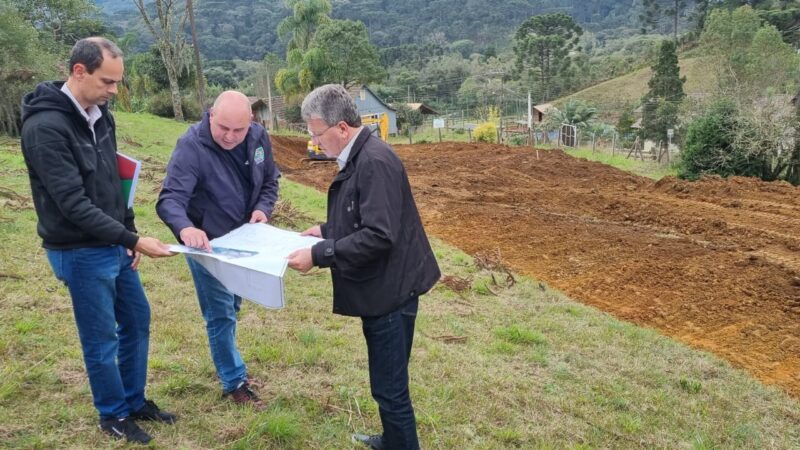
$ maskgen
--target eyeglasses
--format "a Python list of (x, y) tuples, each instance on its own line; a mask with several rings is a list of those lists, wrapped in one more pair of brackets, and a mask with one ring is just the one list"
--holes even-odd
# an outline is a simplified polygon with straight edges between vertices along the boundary
[(326, 132), (330, 129), (334, 127), (339, 124), (335, 124), (329, 126), (319, 133), (315, 134), (309, 129), (307, 129), (307, 130), (309, 134), (312, 139), (318, 139)]

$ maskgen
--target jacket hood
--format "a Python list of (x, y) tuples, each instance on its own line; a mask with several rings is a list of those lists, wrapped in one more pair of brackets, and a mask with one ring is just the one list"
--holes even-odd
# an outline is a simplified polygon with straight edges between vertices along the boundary
[[(23, 122), (39, 112), (54, 110), (70, 113), (77, 112), (75, 105), (69, 97), (61, 91), (64, 81), (42, 82), (34, 90), (23, 97), (22, 106), (22, 118)], [(102, 105), (100, 110), (105, 113), (106, 106)]]
[(196, 126), (194, 131), (199, 137), (201, 142), (209, 144), (212, 148), (219, 149), (218, 145), (213, 140), (210, 130), (210, 115), (208, 111), (204, 112), (200, 122)]

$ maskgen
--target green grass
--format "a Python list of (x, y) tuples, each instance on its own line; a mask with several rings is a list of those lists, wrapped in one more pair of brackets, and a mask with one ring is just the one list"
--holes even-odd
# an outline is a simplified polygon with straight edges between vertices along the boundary
[[(559, 106), (571, 99), (582, 100), (598, 108), (600, 118), (605, 121), (614, 124), (625, 107), (637, 107), (642, 98), (648, 90), (647, 84), (653, 74), (649, 66), (625, 75), (600, 83), (565, 97), (553, 101), (552, 103)], [(709, 63), (707, 59), (699, 57), (680, 58), (679, 63), (681, 71), (681, 76), (685, 76), (684, 92), (688, 94), (712, 92), (716, 85), (716, 73), (713, 67), (709, 67)]]
[(592, 152), (591, 148), (570, 149), (564, 148), (563, 150), (568, 154), (574, 157), (600, 162), (635, 174), (648, 177), (657, 180), (667, 176), (677, 176), (677, 169), (675, 165), (661, 164), (651, 160), (640, 160), (632, 157), (627, 159), (626, 154), (622, 154), (618, 151), (613, 155), (605, 150)]
[[(404, 144), (435, 143), (439, 143), (439, 130), (426, 126), (412, 134), (410, 143), (408, 135), (396, 136), (390, 136), (388, 140), (390, 144)], [(455, 142), (468, 142), (469, 136), (466, 130), (446, 129), (441, 129), (441, 137), (442, 141)]]
[[(421, 300), (411, 364), (411, 387), (423, 449), (578, 448), (800, 448), (800, 405), (779, 390), (765, 386), (716, 357), (689, 348), (655, 332), (624, 323), (551, 290), (541, 290), (537, 281), (517, 275), (518, 283), (509, 289), (487, 284), (492, 274), (476, 267), (471, 257), (435, 238), (433, 247), (444, 274), (484, 281), (485, 295), (474, 287), (459, 295), (440, 284)], [(304, 276), (290, 270), (285, 279), (287, 306), (277, 312), (244, 302), (237, 337), (248, 368), (269, 408), (260, 413), (223, 402), (207, 347), (205, 330), (185, 262), (178, 258), (143, 261), (140, 271), (152, 309), (148, 395), (181, 418), (174, 426), (145, 423), (158, 448), (350, 449), (349, 434), (356, 431), (377, 432), (381, 423), (369, 389), (366, 351), (359, 319), (332, 315), (329, 272), (317, 269)], [(107, 448), (124, 446), (98, 433), (67, 291), (53, 276), (35, 235), (35, 213), (28, 207), (13, 209), (3, 203), (0, 215), (0, 361), (0, 448)], [(166, 163), (173, 140), (187, 125), (145, 116), (117, 114), (121, 134), (136, 139), (140, 147), (129, 147), (133, 157), (150, 157), (153, 165)], [(307, 216), (296, 224), (297, 230), (324, 216), (324, 195), (282, 179), (282, 199)], [(169, 242), (172, 236), (152, 213), (161, 173), (145, 177), (136, 204), (138, 227)], [(4, 163), (0, 186), (28, 197), (26, 177), (16, 141), (0, 139), (0, 158)]]

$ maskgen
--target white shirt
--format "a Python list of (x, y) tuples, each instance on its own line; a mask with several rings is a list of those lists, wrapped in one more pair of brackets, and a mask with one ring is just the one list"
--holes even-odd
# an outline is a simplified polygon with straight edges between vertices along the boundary
[(342, 151), (338, 156), (336, 160), (340, 171), (343, 170), (346, 165), (349, 155), (355, 140), (358, 136), (363, 128), (361, 125), (356, 131), (351, 139)]
[(86, 120), (92, 133), (94, 142), (96, 143), (96, 137), (94, 127), (95, 123), (102, 117), (102, 113), (100, 109), (97, 105), (92, 105), (85, 111), (69, 89), (66, 83), (64, 83), (61, 89), (71, 100)]

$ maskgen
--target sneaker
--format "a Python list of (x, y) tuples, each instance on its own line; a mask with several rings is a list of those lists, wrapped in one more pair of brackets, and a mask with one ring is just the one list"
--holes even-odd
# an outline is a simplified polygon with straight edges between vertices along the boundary
[(248, 405), (258, 411), (262, 411), (266, 409), (266, 405), (264, 403), (250, 387), (249, 383), (247, 381), (243, 381), (234, 390), (224, 394), (225, 397), (230, 397), (233, 402), (239, 405)]
[(382, 435), (375, 435), (353, 434), (351, 439), (354, 444), (360, 443), (371, 449), (376, 450), (382, 450), (384, 447)]
[(177, 416), (171, 413), (161, 410), (152, 400), (145, 400), (144, 404), (141, 408), (130, 415), (131, 418), (137, 420), (152, 421), (163, 422), (169, 424), (173, 424), (177, 420)]
[(123, 418), (116, 418), (102, 419), (98, 427), (105, 433), (116, 439), (120, 439), (124, 438), (129, 442), (144, 444), (149, 443), (153, 438), (140, 428), (133, 419), (127, 417)]

